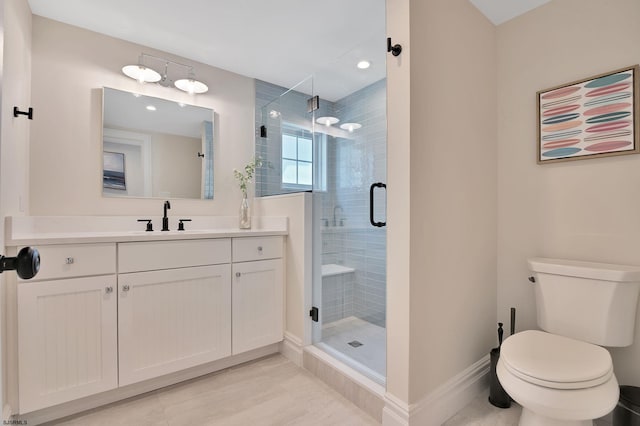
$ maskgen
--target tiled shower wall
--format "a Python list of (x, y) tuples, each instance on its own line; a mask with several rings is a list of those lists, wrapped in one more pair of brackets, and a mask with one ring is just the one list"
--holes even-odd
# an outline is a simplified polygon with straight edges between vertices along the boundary
[[(327, 191), (314, 191), (314, 203), (321, 203), (321, 217), (314, 219), (314, 226), (320, 226), (322, 231), (322, 263), (343, 265), (356, 269), (353, 273), (323, 278), (323, 321), (327, 323), (353, 315), (383, 327), (386, 321), (386, 228), (372, 226), (369, 222), (369, 189), (372, 182), (386, 182), (386, 80), (381, 80), (333, 103), (321, 100), (316, 116), (331, 115), (339, 118), (342, 123), (351, 122), (360, 123), (363, 127), (351, 133), (337, 129), (326, 129), (327, 157)], [(280, 182), (281, 121), (311, 128), (311, 118), (307, 110), (307, 100), (310, 95), (292, 91), (280, 97), (287, 89), (256, 80), (256, 154), (270, 163), (256, 172), (256, 196), (263, 196), (283, 193)], [(378, 189), (375, 216), (376, 221), (386, 221), (384, 190)], [(261, 138), (259, 131), (262, 124), (267, 126), (268, 138)], [(268, 117), (271, 110), (280, 111), (278, 119)], [(318, 132), (315, 139), (322, 137)]]
[[(341, 206), (335, 210), (337, 214), (342, 210), (344, 231), (332, 234), (340, 239), (338, 256), (344, 265), (355, 269), (353, 292), (353, 315), (383, 327), (386, 321), (386, 227), (372, 227), (369, 221), (369, 190), (372, 183), (386, 181), (386, 80), (381, 80), (350, 95), (334, 103), (334, 113), (343, 123), (350, 122), (360, 123), (363, 127), (342, 137), (335, 138), (328, 151), (329, 162), (328, 185), (333, 196), (332, 202), (324, 203), (324, 215), (333, 219), (334, 206)], [(375, 221), (386, 221), (384, 190), (376, 189), (377, 201), (374, 215)], [(338, 229), (341, 222), (337, 221)]]

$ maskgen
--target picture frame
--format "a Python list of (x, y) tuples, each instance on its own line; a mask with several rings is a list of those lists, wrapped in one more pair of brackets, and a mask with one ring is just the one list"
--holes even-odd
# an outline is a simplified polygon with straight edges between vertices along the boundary
[(125, 153), (104, 151), (103, 154), (103, 187), (111, 189), (126, 191), (125, 157)]
[(640, 110), (639, 97), (639, 64), (549, 88), (537, 92), (537, 163), (541, 164), (639, 153), (640, 122), (638, 115)]

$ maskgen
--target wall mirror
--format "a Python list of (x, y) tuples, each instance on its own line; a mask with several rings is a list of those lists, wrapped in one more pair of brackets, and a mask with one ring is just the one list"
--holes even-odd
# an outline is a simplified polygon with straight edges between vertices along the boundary
[(213, 164), (214, 110), (105, 87), (103, 93), (103, 197), (213, 199)]

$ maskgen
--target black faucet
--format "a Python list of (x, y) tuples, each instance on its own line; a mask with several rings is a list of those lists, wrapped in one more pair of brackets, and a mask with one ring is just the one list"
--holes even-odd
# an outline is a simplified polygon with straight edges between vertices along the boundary
[(168, 221), (167, 210), (171, 208), (170, 202), (169, 201), (165, 201), (164, 206), (164, 211), (163, 220), (162, 231), (169, 231)]

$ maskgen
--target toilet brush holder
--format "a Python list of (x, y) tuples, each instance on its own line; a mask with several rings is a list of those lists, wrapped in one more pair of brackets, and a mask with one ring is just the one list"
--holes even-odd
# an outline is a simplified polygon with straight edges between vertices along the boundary
[(509, 408), (511, 405), (511, 399), (499, 382), (496, 371), (497, 362), (498, 362), (500, 354), (500, 347), (490, 350), (490, 392), (488, 400), (493, 405), (500, 408)]

